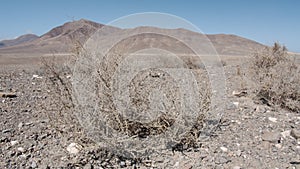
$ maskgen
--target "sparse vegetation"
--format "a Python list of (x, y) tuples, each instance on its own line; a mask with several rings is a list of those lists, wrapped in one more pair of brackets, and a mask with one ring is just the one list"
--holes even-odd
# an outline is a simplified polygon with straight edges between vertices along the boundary
[(275, 106), (279, 106), (290, 110), (299, 113), (300, 109), (300, 71), (299, 67), (292, 58), (288, 55), (286, 47), (279, 44), (275, 43), (273, 47), (269, 48), (265, 48), (263, 51), (255, 53), (252, 59), (250, 68), (252, 75), (252, 79), (256, 85), (254, 89), (257, 98), (267, 104)]
[[(51, 126), (55, 129), (63, 134), (65, 126), (71, 126), (65, 134), (74, 133), (82, 133), (82, 127), (81, 127), (77, 118), (74, 112), (74, 104), (72, 96), (71, 75), (72, 73), (70, 65), (73, 65), (69, 62), (75, 61), (69, 58), (67, 63), (61, 64), (59, 60), (54, 56), (51, 58), (42, 58), (42, 68), (43, 84), (45, 100), (44, 100), (41, 108), (43, 115), (47, 117)], [(84, 136), (80, 134), (75, 137), (79, 138)]]

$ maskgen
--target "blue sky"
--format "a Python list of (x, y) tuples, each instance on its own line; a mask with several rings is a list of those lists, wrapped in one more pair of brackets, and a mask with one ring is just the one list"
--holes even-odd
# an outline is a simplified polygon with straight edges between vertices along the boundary
[(135, 13), (148, 12), (158, 12), (169, 13), (183, 18), (191, 22), (201, 29), (203, 33), (212, 34), (221, 33), (230, 34), (234, 34), (257, 41), (264, 44), (270, 45), (276, 41), (286, 45), (290, 51), (300, 52), (300, 0), (187, 0), (183, 1), (175, 0), (110, 0), (103, 1), (99, 0), (82, 1), (70, 0), (4, 0), (0, 2), (0, 39), (7, 39), (16, 37), (23, 34), (30, 33), (41, 35), (53, 28), (73, 19), (77, 20), (83, 18), (105, 24), (113, 20), (123, 16)]

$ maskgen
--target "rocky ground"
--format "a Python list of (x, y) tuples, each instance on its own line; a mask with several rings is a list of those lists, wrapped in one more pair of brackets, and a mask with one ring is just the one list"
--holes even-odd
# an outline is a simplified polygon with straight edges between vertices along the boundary
[[(259, 103), (248, 94), (239, 93), (241, 89), (241, 80), (237, 73), (237, 66), (229, 64), (224, 67), (227, 80), (227, 92), (228, 98), (224, 101), (226, 105), (221, 122), (211, 136), (199, 141), (201, 147), (180, 151), (173, 151), (169, 149), (162, 152), (160, 156), (152, 156), (141, 159), (131, 159), (116, 154), (90, 140), (78, 123), (71, 110), (59, 111), (57, 105), (57, 95), (53, 94), (55, 90), (50, 87), (49, 81), (44, 82), (47, 75), (44, 71), (28, 70), (14, 70), (6, 71), (1, 69), (0, 76), (0, 118), (1, 123), (0, 130), (0, 168), (117, 168), (214, 168), (218, 169), (267, 168), (279, 169), (284, 168), (295, 169), (300, 168), (300, 112), (291, 112)], [(68, 79), (68, 73), (64, 76)]]

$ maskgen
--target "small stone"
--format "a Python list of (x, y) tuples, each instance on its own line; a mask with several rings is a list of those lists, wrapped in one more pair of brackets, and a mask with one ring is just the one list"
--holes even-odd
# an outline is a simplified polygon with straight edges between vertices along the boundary
[(217, 157), (215, 162), (217, 163), (215, 164), (224, 164), (228, 162), (229, 160), (224, 157)]
[(48, 133), (41, 135), (39, 137), (40, 140), (45, 139), (48, 135)]
[(278, 132), (267, 132), (262, 135), (262, 139), (263, 141), (267, 141), (273, 143), (278, 143), (280, 139), (280, 133)]
[(24, 153), (25, 151), (26, 150), (22, 147), (18, 147), (17, 149), (19, 152)]
[(71, 143), (67, 148), (67, 151), (71, 154), (76, 154), (81, 150), (81, 146), (79, 144), (75, 143)]
[(257, 106), (255, 110), (257, 111), (255, 112), (261, 113), (265, 113), (266, 111), (265, 107), (263, 106)]
[(5, 129), (1, 132), (3, 133), (7, 133), (12, 132), (15, 130), (11, 129)]
[(15, 151), (9, 151), (8, 155), (9, 154), (12, 158), (16, 153)]
[(31, 164), (31, 168), (34, 168), (32, 169), (37, 168), (37, 165), (35, 161), (34, 160)]
[(282, 145), (280, 144), (275, 144), (275, 147), (279, 149), (283, 148), (282, 147)]
[(120, 167), (126, 167), (126, 163), (123, 161), (120, 162)]
[(277, 118), (269, 117), (268, 116), (268, 120), (275, 123), (277, 122)]
[(29, 122), (25, 123), (26, 126), (30, 126), (34, 123), (32, 122)]
[(33, 74), (32, 79), (36, 79), (34, 78), (38, 79), (42, 79), (43, 78), (38, 75), (34, 75)]
[(23, 127), (23, 123), (22, 122), (18, 124), (18, 127), (19, 129)]
[(62, 161), (67, 161), (67, 157), (65, 156), (64, 156), (59, 159)]
[(289, 130), (281, 132), (282, 137), (285, 138), (289, 137), (291, 133), (291, 130)]
[(241, 122), (238, 120), (234, 121), (239, 125), (241, 125)]
[(84, 168), (82, 169), (93, 169), (94, 168), (92, 164), (88, 163), (84, 166)]
[(240, 97), (245, 96), (247, 95), (247, 91), (243, 90), (244, 91), (233, 91), (232, 94), (234, 96)]
[(237, 150), (235, 154), (237, 155), (235, 156), (239, 156), (237, 157), (241, 156), (242, 153), (241, 150)]
[(239, 166), (235, 166), (231, 169), (241, 169), (241, 167)]
[(130, 160), (126, 160), (125, 164), (126, 162), (126, 166), (129, 166), (133, 164)]
[(220, 147), (220, 148), (223, 152), (227, 152), (229, 150), (225, 147)]
[(183, 169), (192, 169), (194, 167), (190, 164), (184, 164)]
[(26, 159), (26, 155), (24, 154), (19, 154), (18, 152), (18, 154), (21, 159)]
[(227, 110), (233, 110), (237, 108), (233, 103), (229, 103), (227, 106)]
[(7, 98), (13, 98), (17, 97), (17, 94), (16, 93), (8, 92), (0, 92), (0, 97)]
[(291, 136), (295, 138), (295, 139), (299, 139), (300, 137), (300, 131), (295, 129), (292, 129), (291, 132)]
[(15, 140), (10, 142), (12, 146), (16, 145), (18, 142), (19, 141)]
[(237, 108), (239, 106), (239, 102), (233, 102), (233, 103)]

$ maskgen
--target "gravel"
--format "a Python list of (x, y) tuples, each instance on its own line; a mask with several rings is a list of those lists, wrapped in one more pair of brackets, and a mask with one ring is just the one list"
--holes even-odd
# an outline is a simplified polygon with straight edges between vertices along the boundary
[[(209, 137), (204, 133), (200, 134), (199, 141), (200, 146), (196, 149), (184, 150), (183, 152), (167, 149), (161, 152), (156, 156), (152, 156), (142, 159), (133, 159), (121, 156), (103, 146), (92, 141), (71, 112), (66, 111), (65, 114), (60, 114), (55, 108), (51, 107), (49, 99), (55, 101), (56, 97), (44, 82), (45, 76), (41, 70), (18, 70), (6, 72), (5, 70), (0, 71), (0, 89), (4, 92), (16, 93), (16, 97), (0, 97), (0, 113), (1, 117), (0, 136), (0, 168), (116, 168), (232, 168), (236, 169), (243, 168), (300, 168), (300, 151), (299, 144), (300, 132), (299, 127), (300, 121), (299, 114), (255, 103), (251, 97), (242, 91), (243, 95), (233, 96), (233, 92), (240, 93), (239, 77), (235, 75), (235, 66), (227, 65), (225, 69), (228, 85), (227, 89), (228, 97), (225, 105), (229, 105), (224, 111), (222, 120)], [(56, 120), (53, 115), (60, 115)], [(46, 112), (44, 106), (48, 106)]]

